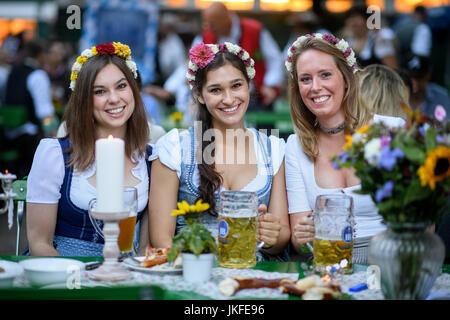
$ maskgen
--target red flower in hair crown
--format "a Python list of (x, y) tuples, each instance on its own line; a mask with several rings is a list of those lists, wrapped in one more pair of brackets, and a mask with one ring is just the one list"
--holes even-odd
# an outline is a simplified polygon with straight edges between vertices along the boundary
[(255, 75), (254, 62), (249, 53), (239, 46), (226, 41), (224, 44), (216, 45), (218, 44), (210, 44), (200, 43), (195, 45), (191, 48), (189, 52), (190, 58), (188, 70), (186, 74), (187, 79), (190, 87), (192, 90), (195, 83), (195, 77), (198, 69), (204, 69), (210, 63), (214, 60), (215, 56), (218, 52), (228, 52), (233, 54), (239, 57), (244, 63), (246, 67), (247, 76), (251, 79), (253, 79)]
[(131, 51), (128, 45), (117, 42), (111, 43), (106, 43), (91, 47), (91, 49), (85, 49), (78, 58), (77, 58), (72, 67), (70, 88), (74, 91), (76, 81), (80, 72), (82, 67), (87, 60), (93, 56), (98, 55), (116, 55), (120, 57), (125, 60), (127, 66), (132, 72), (135, 79), (137, 78), (137, 67), (135, 63), (131, 57)]

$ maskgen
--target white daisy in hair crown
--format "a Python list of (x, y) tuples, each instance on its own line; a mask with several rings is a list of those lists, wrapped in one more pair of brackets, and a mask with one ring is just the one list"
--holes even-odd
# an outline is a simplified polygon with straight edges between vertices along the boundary
[(292, 73), (293, 69), (292, 61), (292, 57), (294, 53), (302, 44), (306, 39), (313, 38), (320, 39), (329, 43), (333, 45), (343, 53), (348, 65), (352, 70), (354, 74), (358, 71), (355, 54), (353, 50), (349, 45), (348, 42), (343, 39), (340, 39), (331, 34), (314, 33), (305, 35), (297, 38), (289, 49), (287, 53), (287, 58), (285, 62), (285, 66), (289, 73)]

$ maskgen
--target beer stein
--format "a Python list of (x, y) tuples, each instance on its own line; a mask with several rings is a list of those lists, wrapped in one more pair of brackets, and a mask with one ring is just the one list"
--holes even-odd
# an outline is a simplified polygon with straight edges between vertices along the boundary
[(220, 195), (218, 209), (219, 207), (218, 242), (218, 255), (217, 262), (219, 266), (230, 268), (248, 268), (253, 267), (256, 263), (256, 251), (265, 244), (257, 241), (258, 198), (256, 192), (236, 191), (222, 191)]
[(345, 273), (352, 273), (352, 261), (354, 234), (353, 197), (343, 194), (326, 194), (317, 196), (314, 212), (315, 235), (313, 249), (314, 256), (313, 265), (314, 269), (318, 271), (324, 272), (327, 266), (332, 266), (346, 259), (348, 263), (345, 267)]

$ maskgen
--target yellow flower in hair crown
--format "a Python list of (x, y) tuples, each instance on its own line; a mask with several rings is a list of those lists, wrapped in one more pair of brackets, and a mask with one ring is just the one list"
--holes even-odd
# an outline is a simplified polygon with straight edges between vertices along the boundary
[(135, 79), (137, 78), (137, 68), (136, 63), (132, 60), (131, 55), (131, 51), (128, 45), (117, 42), (107, 43), (101, 44), (94, 46), (90, 49), (85, 49), (78, 58), (77, 58), (72, 67), (70, 87), (72, 91), (74, 90), (76, 81), (83, 65), (88, 59), (96, 55), (116, 55), (120, 57), (125, 60), (127, 67), (131, 70), (133, 74)]

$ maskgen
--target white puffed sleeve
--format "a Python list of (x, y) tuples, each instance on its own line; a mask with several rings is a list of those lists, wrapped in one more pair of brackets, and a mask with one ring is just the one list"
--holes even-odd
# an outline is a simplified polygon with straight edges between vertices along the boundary
[(288, 212), (293, 213), (311, 211), (307, 198), (306, 187), (301, 167), (302, 156), (298, 153), (301, 152), (301, 147), (295, 134), (291, 134), (288, 138), (286, 145), (285, 160), (285, 170), (286, 186), (288, 202)]
[(65, 172), (64, 160), (60, 144), (57, 139), (42, 139), (36, 150), (30, 172), (27, 181), (27, 194), (26, 201), (32, 203), (36, 203), (53, 204), (58, 203), (61, 196), (60, 189), (63, 183)]
[(286, 143), (284, 139), (276, 137), (271, 135), (270, 137), (272, 149), (272, 162), (274, 171), (274, 175), (276, 175), (285, 157)]
[(181, 149), (178, 129), (174, 128), (167, 133), (158, 140), (155, 146), (153, 153), (149, 158), (149, 160), (154, 160), (158, 158), (163, 164), (172, 170), (176, 171), (179, 179), (181, 175)]

